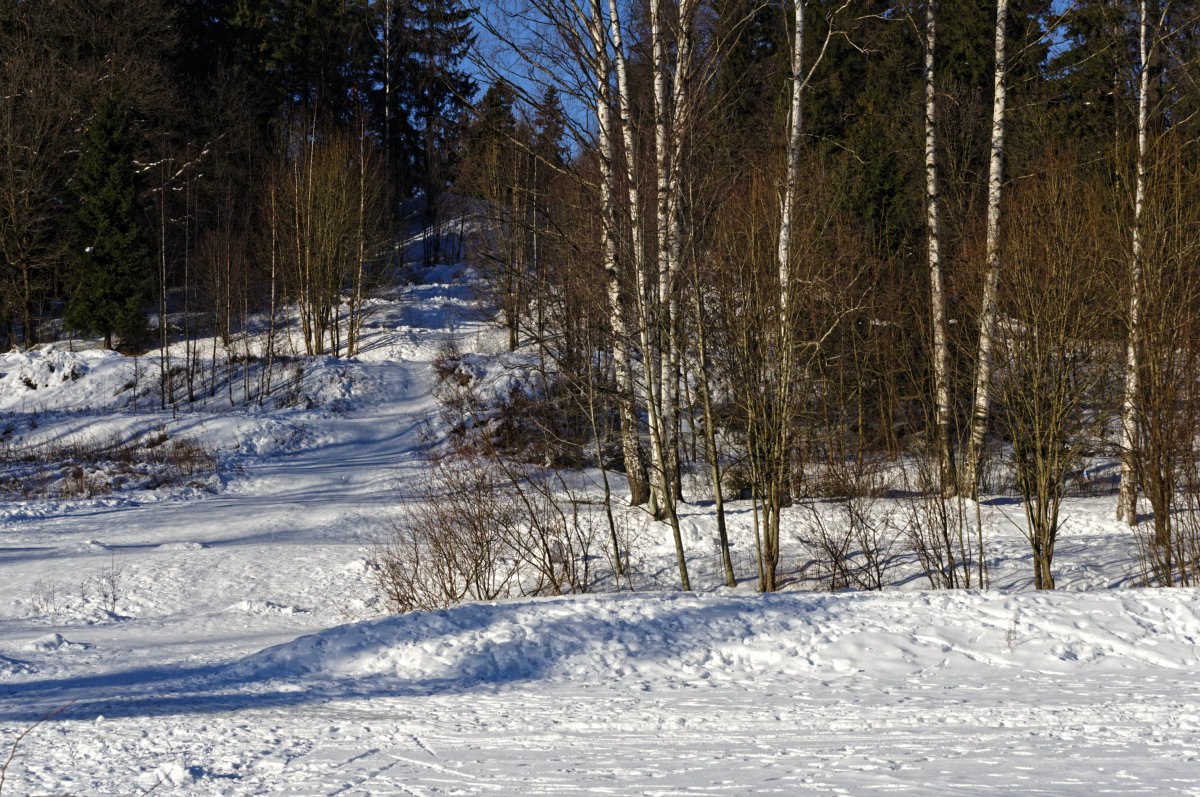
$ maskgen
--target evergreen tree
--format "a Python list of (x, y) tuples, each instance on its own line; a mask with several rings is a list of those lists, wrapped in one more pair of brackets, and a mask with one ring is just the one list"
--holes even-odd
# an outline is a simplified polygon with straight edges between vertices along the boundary
[[(727, 131), (753, 129), (760, 132), (756, 137), (764, 147), (779, 149), (785, 144), (778, 139), (787, 110), (788, 60), (788, 33), (785, 23), (786, 10), (777, 3), (763, 3), (756, 0), (724, 0), (718, 7), (718, 44), (720, 61), (715, 76), (715, 90)], [(735, 150), (750, 156), (744, 139), (738, 141)]]
[(105, 347), (111, 348), (114, 331), (127, 343), (145, 334), (145, 309), (153, 261), (138, 221), (132, 135), (129, 110), (121, 93), (111, 93), (102, 101), (84, 136), (79, 161), (71, 183), (72, 205), (69, 226), (70, 237), (69, 254), (73, 291), (65, 312), (66, 323), (74, 329), (104, 336)]
[(377, 112), (392, 121), (384, 143), (392, 174), (403, 196), (420, 194), (424, 199), (427, 220), (434, 217), (436, 202), (452, 172), (454, 143), (460, 133), (477, 86), (461, 63), (474, 41), (470, 20), (471, 12), (458, 0), (396, 0), (390, 7), (389, 31), (394, 40), (385, 50), (391, 61), (380, 65), (388, 75), (388, 89), (376, 104), (382, 106)]
[(566, 130), (566, 114), (559, 94), (555, 87), (551, 86), (546, 88), (534, 111), (533, 125), (534, 137), (534, 154), (552, 167), (560, 167), (566, 162), (567, 156), (564, 141)]

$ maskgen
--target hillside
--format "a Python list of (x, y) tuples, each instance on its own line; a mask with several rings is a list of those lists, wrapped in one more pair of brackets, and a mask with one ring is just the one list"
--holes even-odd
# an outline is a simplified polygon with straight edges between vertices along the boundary
[[(617, 593), (598, 553), (593, 595), (506, 599), (388, 617), (371, 579), (371, 552), (417, 477), (435, 413), (436, 368), (450, 341), (488, 378), (507, 379), (501, 334), (483, 320), (464, 270), (439, 268), (377, 302), (358, 358), (308, 360), (286, 400), (247, 407), (217, 403), (179, 414), (155, 409), (152, 395), (122, 388), (149, 362), (61, 345), (0, 355), (0, 418), (8, 451), (71, 452), (70, 441), (190, 440), (213, 458), (199, 473), (161, 484), (159, 471), (109, 463), (28, 463), (31, 479), (53, 464), (92, 469), (97, 494), (56, 495), (65, 477), (55, 472), (41, 495), (8, 491), (0, 501), (0, 745), (63, 705), (67, 707), (24, 738), (6, 774), (3, 793), (360, 794), (768, 793), (956, 790), (981, 793), (1197, 792), (1200, 689), (1192, 676), (1200, 658), (1197, 591), (1131, 589), (1135, 550), (1129, 531), (1110, 519), (1112, 496), (1070, 498), (1055, 564), (1058, 593), (1034, 593), (1019, 504), (1003, 496), (982, 505), (990, 590), (931, 591), (911, 556), (898, 556), (888, 589), (880, 593), (806, 591), (800, 546), (791, 537), (783, 553), (790, 580), (780, 595), (754, 594), (752, 513), (748, 500), (728, 506), (739, 588), (722, 587), (713, 511), (698, 488), (681, 511), (696, 593), (678, 593), (669, 528), (622, 506), (636, 590)], [(797, 506), (784, 522), (803, 523)]]

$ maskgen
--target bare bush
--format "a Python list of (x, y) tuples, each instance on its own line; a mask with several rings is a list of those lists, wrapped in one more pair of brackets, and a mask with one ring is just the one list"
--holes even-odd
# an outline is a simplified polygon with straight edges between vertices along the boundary
[(392, 519), (384, 537), (375, 544), (370, 559), (376, 587), (391, 611), (401, 612), (447, 608), (467, 598), (487, 601), (501, 596), (515, 577), (516, 562), (507, 544), (519, 519), (510, 495), (503, 490), (503, 476), (478, 459), (458, 456), (447, 458), (430, 458), (418, 478), (415, 492), (404, 498), (400, 514)]
[(845, 589), (880, 590), (890, 584), (890, 575), (897, 562), (900, 534), (894, 521), (894, 510), (890, 503), (879, 500), (885, 493), (885, 474), (881, 463), (864, 457), (846, 457), (828, 462), (819, 472), (817, 486), (804, 492), (813, 495), (815, 489), (824, 490), (830, 496), (828, 501), (805, 504), (809, 516), (800, 535), (800, 542), (807, 556), (803, 571), (825, 590)]
[[(1134, 582), (1141, 586), (1177, 586), (1192, 587), (1200, 585), (1200, 466), (1195, 459), (1173, 464), (1178, 488), (1170, 498), (1170, 523), (1141, 524), (1135, 528), (1137, 559), (1136, 567), (1132, 574)], [(1165, 525), (1169, 532), (1164, 536), (1161, 531)]]
[(1144, 248), (1139, 282), (1140, 316), (1136, 339), (1139, 365), (1133, 396), (1137, 419), (1131, 433), (1132, 450), (1123, 451), (1153, 512), (1152, 532), (1136, 526), (1139, 580), (1150, 586), (1196, 586), (1200, 581), (1200, 541), (1196, 511), (1200, 502), (1200, 481), (1197, 477), (1198, 440), (1200, 429), (1200, 329), (1196, 314), (1200, 308), (1200, 281), (1194, 264), (1198, 253), (1197, 232), (1200, 228), (1200, 208), (1194, 200), (1195, 170), (1176, 141), (1167, 140), (1154, 164), (1148, 202), (1150, 221), (1144, 225)]
[(1069, 478), (1086, 464), (1106, 426), (1114, 348), (1101, 343), (1111, 328), (1108, 298), (1113, 290), (1104, 268), (1107, 250), (1103, 248), (1103, 206), (1093, 187), (1067, 163), (1051, 157), (1043, 175), (1020, 186), (1014, 197), (1006, 273), (1002, 276), (997, 361), (998, 426), (1011, 444), (1011, 460), (1027, 521), (1025, 533), (1032, 549), (1036, 589), (1053, 589), (1052, 561), (1060, 525), (1060, 511)]
[(967, 499), (961, 494), (948, 496), (943, 492), (936, 457), (932, 451), (917, 456), (908, 461), (904, 470), (904, 487), (897, 512), (909, 548), (915, 555), (932, 589), (982, 588), (987, 586), (988, 579), (983, 547), (982, 520), (978, 503)]
[(390, 610), (400, 612), (446, 608), (465, 600), (490, 600), (509, 595), (557, 595), (590, 591), (594, 577), (591, 566), (603, 525), (584, 496), (570, 487), (557, 471), (541, 472), (498, 460), (474, 447), (458, 445), (449, 455), (428, 457), (414, 492), (404, 498), (401, 510), (374, 547), (370, 559), (376, 588)]
[(593, 576), (591, 569), (594, 549), (601, 530), (599, 521), (589, 502), (569, 486), (558, 471), (540, 472), (529, 470), (518, 472), (508, 467), (506, 471), (509, 478), (509, 488), (524, 512), (520, 532), (510, 540), (526, 575), (523, 594), (551, 594), (582, 593), (591, 591)]
[(58, 583), (46, 578), (41, 578), (33, 584), (30, 602), (31, 609), (36, 616), (41, 616), (58, 613), (65, 607), (65, 599), (61, 592)]

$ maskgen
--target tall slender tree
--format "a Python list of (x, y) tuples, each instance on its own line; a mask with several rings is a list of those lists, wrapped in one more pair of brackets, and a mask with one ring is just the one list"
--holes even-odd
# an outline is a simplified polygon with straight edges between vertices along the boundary
[(388, 85), (379, 104), (387, 124), (385, 149), (402, 196), (420, 194), (424, 199), (426, 218), (432, 218), (438, 199), (451, 175), (455, 140), (461, 131), (477, 87), (463, 61), (474, 42), (470, 10), (458, 0), (396, 0), (386, 5), (391, 15), (387, 23), (389, 43), (384, 54), (391, 59), (378, 67), (386, 76)]
[(950, 357), (947, 330), (946, 306), (941, 251), (941, 202), (937, 153), (937, 96), (935, 76), (936, 30), (936, 13), (934, 0), (927, 0), (925, 15), (924, 56), (925, 119), (926, 221), (931, 310), (934, 402), (934, 445), (943, 493), (953, 489), (956, 483), (950, 438), (951, 414)]
[(996, 327), (996, 306), (1000, 267), (1000, 223), (1005, 135), (1006, 89), (1006, 29), (1008, 0), (996, 0), (994, 96), (988, 182), (986, 249), (986, 275), (981, 309), (979, 342), (976, 369), (975, 392), (968, 455), (964, 477), (965, 485), (972, 495), (977, 494), (979, 466), (991, 403), (991, 390), (994, 339)]

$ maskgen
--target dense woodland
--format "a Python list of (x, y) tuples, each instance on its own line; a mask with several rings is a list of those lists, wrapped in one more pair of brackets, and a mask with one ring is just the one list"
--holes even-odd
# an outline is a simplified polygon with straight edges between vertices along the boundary
[[(502, 0), (473, 9), (455, 0), (229, 0), (1, 0), (0, 18), (0, 347), (25, 346), (80, 333), (133, 353), (184, 341), (179, 378), (163, 353), (162, 405), (193, 403), (204, 390), (199, 338), (219, 340), (229, 358), (253, 319), (267, 327), (267, 346), (252, 356), (354, 355), (371, 291), (407, 267), (394, 241), (414, 226), (424, 231), (423, 261), (464, 258), (477, 268), (516, 352), (525, 352), (537, 382), (498, 423), (475, 395), (448, 397), (465, 429), (488, 430), (460, 449), (503, 459), (502, 479), (531, 485), (524, 463), (624, 473), (631, 498), (672, 528), (683, 588), (690, 586), (676, 508), (681, 500), (713, 500), (722, 532), (725, 500), (754, 499), (760, 589), (779, 587), (781, 511), (803, 496), (842, 501), (849, 522), (814, 538), (832, 587), (880, 587), (870, 564), (878, 536), (864, 503), (886, 491), (907, 496), (910, 542), (935, 586), (983, 586), (987, 577), (974, 497), (1007, 489), (1022, 496), (1038, 587), (1049, 588), (1061, 501), (1072, 490), (1114, 487), (1114, 511), (1134, 524), (1139, 491), (1154, 514), (1140, 556), (1145, 583), (1194, 585), (1200, 574), (1200, 488), (1195, 446), (1200, 424), (1200, 151), (1200, 6), (1190, 2), (801, 0), (759, 3), (754, 0)], [(304, 352), (277, 347), (277, 326), (294, 315)], [(444, 251), (449, 219), (474, 231), (463, 250)], [(702, 473), (709, 495), (684, 495), (684, 473)]]

